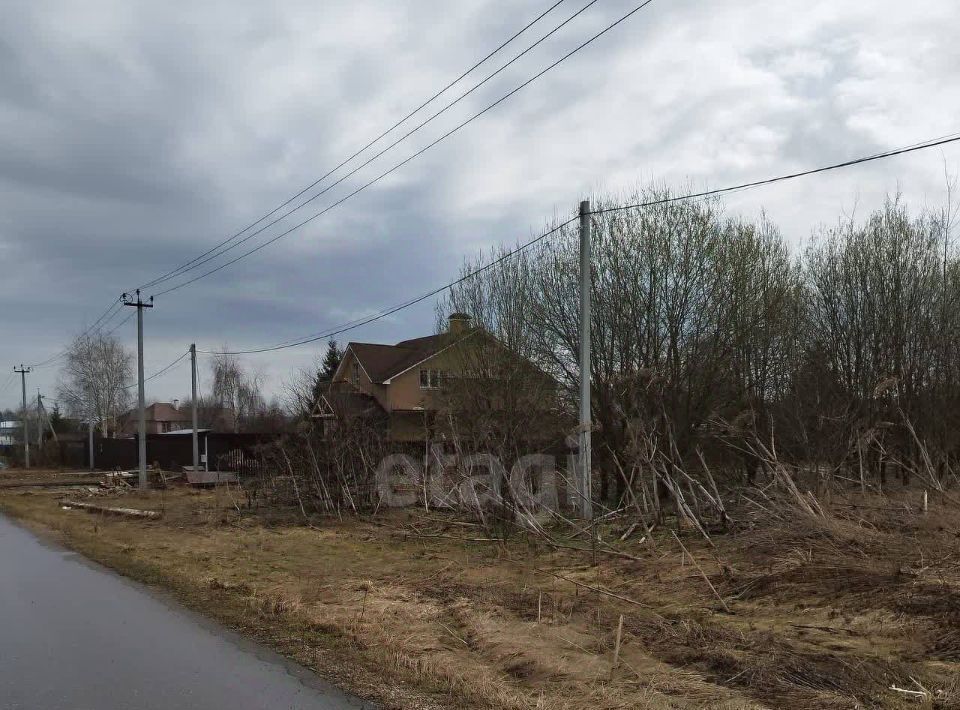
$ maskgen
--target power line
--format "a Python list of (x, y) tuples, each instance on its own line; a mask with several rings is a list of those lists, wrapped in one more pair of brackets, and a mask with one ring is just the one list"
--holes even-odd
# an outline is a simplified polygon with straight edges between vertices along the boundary
[[(97, 327), (103, 337), (109, 337), (132, 318), (135, 314), (135, 311), (129, 314), (107, 332), (102, 331), (122, 310), (122, 304), (119, 302), (111, 306), (110, 310), (117, 309)], [(57, 354), (37, 364), (31, 365), (34, 369), (46, 367), (63, 358), (69, 354), (70, 349), (68, 348), (61, 351)], [(92, 326), (76, 337), (81, 338), (93, 333), (93, 326)]]
[[(940, 146), (960, 141), (960, 134), (950, 134), (945, 137), (904, 147), (809, 170), (779, 176), (715, 190), (711, 190), (687, 195), (662, 201), (666, 202), (708, 196), (712, 196), (776, 183), (853, 166), (929, 148)], [(591, 215), (649, 206), (655, 203), (640, 203), (606, 208), (592, 211)]]
[[(140, 287), (146, 288), (166, 281), (190, 270), (209, 260), (204, 258), (216, 251), (278, 212), (377, 143), (488, 61), (558, 7), (565, 0), (557, 0), (529, 22), (465, 71), (357, 151), (312, 183), (278, 206), (238, 232), (192, 260)], [(99, 327), (100, 331), (120, 311), (120, 303), (114, 303), (95, 323), (77, 337), (82, 337), (93, 331), (113, 309), (117, 307), (117, 312), (112, 314)], [(66, 349), (49, 358), (32, 367), (44, 367), (65, 356), (70, 351)], [(276, 223), (280, 219), (272, 222), (250, 236), (255, 236)], [(279, 218), (283, 219), (293, 212), (289, 212)], [(106, 334), (112, 334), (116, 327)], [(463, 95), (455, 101), (461, 101)], [(121, 324), (127, 322), (129, 316)], [(519, 56), (510, 62), (517, 60)]]
[[(122, 307), (119, 299), (112, 303), (108, 308), (92, 325), (87, 328), (76, 337), (81, 338), (90, 334), (96, 329), (102, 330), (120, 311)], [(68, 348), (41, 362), (30, 365), (33, 368), (42, 368), (60, 359), (70, 353)]]
[[(144, 378), (145, 383), (163, 375), (182, 361), (191, 353), (188, 349), (187, 351), (178, 356), (176, 359), (164, 367), (149, 376)], [(125, 386), (121, 389), (130, 389), (137, 386), (138, 382)]]
[(170, 370), (186, 358), (189, 354), (189, 350), (182, 354), (167, 366), (144, 379), (144, 382), (149, 381), (161, 376)]
[[(187, 273), (239, 247), (306, 206), (336, 187), (413, 135), (455, 106), (464, 99), (515, 63), (595, 4), (599, 0), (590, 0), (589, 2), (547, 33), (496, 70), (474, 85), (451, 102), (431, 115), (394, 141), (339, 178), (299, 204), (238, 241), (225, 248), (214, 248), (215, 253), (198, 260), (192, 265), (181, 270), (177, 276)], [(174, 276), (157, 278), (151, 285), (158, 285), (176, 277)]]
[(275, 351), (295, 347), (333, 337), (376, 321), (417, 304), (432, 297), (501, 263), (515, 254), (550, 236), (580, 217), (575, 217), (565, 222), (490, 263), (474, 271), (438, 288), (397, 305), (372, 316), (338, 326), (333, 329), (320, 334), (307, 337), (294, 342), (251, 350), (221, 352), (205, 351), (197, 351), (215, 355), (219, 354), (228, 355), (251, 354)]
[(6, 379), (0, 387), (0, 393), (4, 393), (9, 387), (13, 382), (15, 378), (15, 373), (10, 373)]
[(204, 253), (169, 272), (141, 286), (142, 290), (158, 284), (182, 273), (197, 262), (240, 236), (276, 213), (313, 188), (374, 145), (454, 86), (518, 38), (561, 4), (565, 0), (558, 0), (481, 59), (380, 134), (312, 183), (284, 202), (243, 229), (222, 241)]
[(215, 273), (257, 252), (325, 214), (402, 167), (485, 114), (523, 89), (550, 71), (564, 61), (580, 51), (650, 4), (654, 0), (646, 0), (594, 35), (500, 98), (402, 161), (315, 214), (263, 243), (224, 263), (184, 282), (155, 294), (157, 296), (165, 295), (180, 289)]
[(128, 315), (109, 331), (103, 334), (106, 338), (111, 335), (117, 330), (128, 322), (136, 315), (136, 311), (131, 311)]
[[(337, 326), (330, 330), (293, 340), (284, 341), (278, 344), (254, 349), (219, 352), (215, 351), (197, 350), (206, 354), (242, 355), (269, 352), (296, 347), (335, 336), (381, 319), (422, 302), (486, 271), (555, 234), (571, 223), (580, 219), (577, 215), (505, 253), (496, 259), (449, 283), (371, 316)], [(924, 141), (907, 146), (812, 169), (716, 189), (657, 199), (641, 203), (622, 205), (590, 211), (590, 215), (644, 208), (682, 201), (706, 198), (750, 189), (879, 160), (953, 143), (960, 141), (960, 133), (954, 133), (940, 138)]]

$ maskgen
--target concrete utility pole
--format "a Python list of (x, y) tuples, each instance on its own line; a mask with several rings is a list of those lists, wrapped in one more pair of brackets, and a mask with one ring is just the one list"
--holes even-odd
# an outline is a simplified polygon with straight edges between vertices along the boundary
[(21, 374), (22, 384), (22, 407), (23, 411), (22, 418), (23, 431), (24, 453), (24, 461), (26, 469), (30, 467), (30, 454), (27, 409), (25, 375), (33, 370), (29, 367), (25, 368), (21, 363), (19, 370), (14, 366), (14, 372)]
[(136, 301), (128, 300), (128, 294), (123, 294), (123, 305), (137, 308), (138, 344), (138, 390), (139, 424), (139, 485), (142, 490), (147, 489), (148, 485), (146, 466), (146, 435), (144, 373), (143, 342), (143, 308), (153, 308), (153, 298), (151, 297), (149, 303), (145, 303), (141, 300), (139, 288), (135, 291)]
[(88, 420), (88, 425), (89, 467), (91, 471), (95, 470), (94, 439), (94, 419), (92, 413)]
[(38, 429), (37, 440), (38, 452), (42, 455), (43, 438), (42, 399), (39, 388), (38, 387), (37, 398)]
[(197, 385), (197, 373), (196, 350), (195, 344), (191, 344), (190, 348), (191, 360), (192, 390), (192, 441), (193, 463), (193, 471), (197, 472), (199, 469), (198, 418)]
[[(43, 398), (39, 394), (39, 389), (38, 392), (38, 403), (40, 411), (37, 418), (41, 420), (41, 426), (43, 420), (45, 420), (55, 445), (59, 445), (59, 439), (55, 428), (43, 402)], [(42, 436), (41, 438), (41, 445), (42, 443)]]
[(591, 412), (591, 228), (590, 200), (585, 200), (580, 203), (580, 340), (580, 423), (579, 446), (581, 466), (580, 485), (583, 518), (590, 521), (593, 517), (592, 498), (591, 436), (592, 425)]

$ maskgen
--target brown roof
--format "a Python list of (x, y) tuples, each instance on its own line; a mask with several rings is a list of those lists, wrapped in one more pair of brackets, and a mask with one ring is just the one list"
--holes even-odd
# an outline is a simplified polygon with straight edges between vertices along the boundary
[[(334, 416), (342, 419), (352, 417), (386, 414), (382, 407), (373, 396), (360, 392), (347, 382), (329, 382), (324, 388), (322, 395)], [(313, 416), (324, 416), (322, 404), (319, 400), (314, 404)]]
[(354, 354), (371, 380), (376, 383), (382, 383), (386, 380), (436, 353), (451, 342), (447, 334), (427, 336), (403, 341), (394, 345), (350, 342), (347, 346)]
[(175, 408), (171, 403), (158, 402), (146, 407), (145, 415), (147, 420), (154, 421), (183, 421), (191, 418), (191, 414), (189, 410), (183, 410)]

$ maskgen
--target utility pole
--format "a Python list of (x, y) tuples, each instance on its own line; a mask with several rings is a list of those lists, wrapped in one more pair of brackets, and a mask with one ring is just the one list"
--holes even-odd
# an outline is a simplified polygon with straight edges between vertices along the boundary
[(91, 471), (95, 471), (94, 441), (94, 419), (92, 413), (88, 420), (88, 434), (89, 456), (89, 466)]
[(43, 408), (41, 394), (38, 387), (37, 396), (37, 401), (38, 429), (37, 440), (38, 452), (42, 457), (43, 437), (43, 427), (42, 412)]
[(57, 433), (47, 410), (41, 398), (39, 404), (42, 412), (38, 413), (38, 418), (41, 417), (45, 420), (50, 431), (52, 437), (55, 444), (59, 446), (59, 441)]
[(195, 344), (191, 344), (190, 348), (191, 362), (192, 388), (192, 437), (193, 469), (194, 473), (199, 472), (199, 454), (198, 431), (197, 373), (196, 350)]
[(145, 303), (141, 300), (139, 288), (135, 291), (136, 301), (129, 299), (128, 294), (123, 293), (123, 305), (137, 308), (138, 352), (138, 390), (139, 424), (139, 486), (142, 490), (146, 490), (148, 486), (146, 467), (146, 436), (144, 374), (143, 341), (143, 308), (153, 308), (153, 297), (151, 297), (149, 303)]
[(579, 446), (581, 467), (580, 478), (580, 487), (583, 519), (589, 520), (593, 519), (592, 501), (591, 434), (592, 427), (591, 410), (591, 219), (590, 200), (585, 200), (580, 203), (580, 366), (580, 423)]
[(14, 372), (21, 374), (22, 386), (22, 404), (23, 412), (22, 417), (25, 467), (30, 468), (30, 454), (27, 409), (26, 391), (25, 378), (26, 374), (31, 372), (32, 368), (28, 367), (26, 368), (21, 364), (19, 370), (14, 366)]

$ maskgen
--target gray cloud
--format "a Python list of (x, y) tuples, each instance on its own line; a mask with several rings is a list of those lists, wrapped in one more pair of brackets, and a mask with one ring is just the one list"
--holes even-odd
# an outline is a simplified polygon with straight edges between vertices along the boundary
[[(596, 187), (619, 191), (651, 179), (716, 186), (806, 167), (954, 131), (960, 103), (960, 47), (953, 37), (960, 11), (951, 0), (920, 0), (909, 5), (866, 0), (715, 3), (658, 0), (645, 11), (457, 135), (344, 205), (256, 255), (198, 284), (161, 299), (147, 318), (147, 371), (162, 367), (195, 340), (201, 347), (261, 345), (316, 331), (404, 299), (452, 277), (463, 258), (490, 244), (523, 238)], [(57, 351), (125, 289), (148, 280), (207, 249), (308, 184), (544, 9), (548, 3), (520, 0), (507, 6), (483, 0), (408, 3), (286, 0), (266, 4), (234, 0), (179, 7), (153, 0), (13, 0), (0, 27), (0, 295), (4, 305), (0, 363), (39, 362)], [(915, 206), (941, 199), (943, 160), (956, 167), (960, 151), (950, 149), (741, 195), (728, 200), (730, 212), (756, 215), (763, 207), (796, 243), (847, 208), (869, 209), (898, 186)], [(505, 92), (632, 6), (627, 0), (603, 0), (551, 40), (432, 125), (315, 203), (318, 210), (401, 159)], [(398, 339), (429, 330), (434, 322), (430, 303), (349, 335), (358, 340)], [(310, 364), (320, 347), (251, 358), (275, 389), (292, 369)], [(189, 383), (180, 367), (147, 387), (153, 397), (183, 396)], [(56, 367), (32, 375), (30, 384), (53, 394)], [(555, 24), (581, 6), (566, 2), (547, 18)], [(0, 407), (16, 403), (16, 388), (0, 391)], [(539, 34), (535, 32), (502, 55), (508, 58)], [(134, 343), (132, 322), (117, 332)]]

